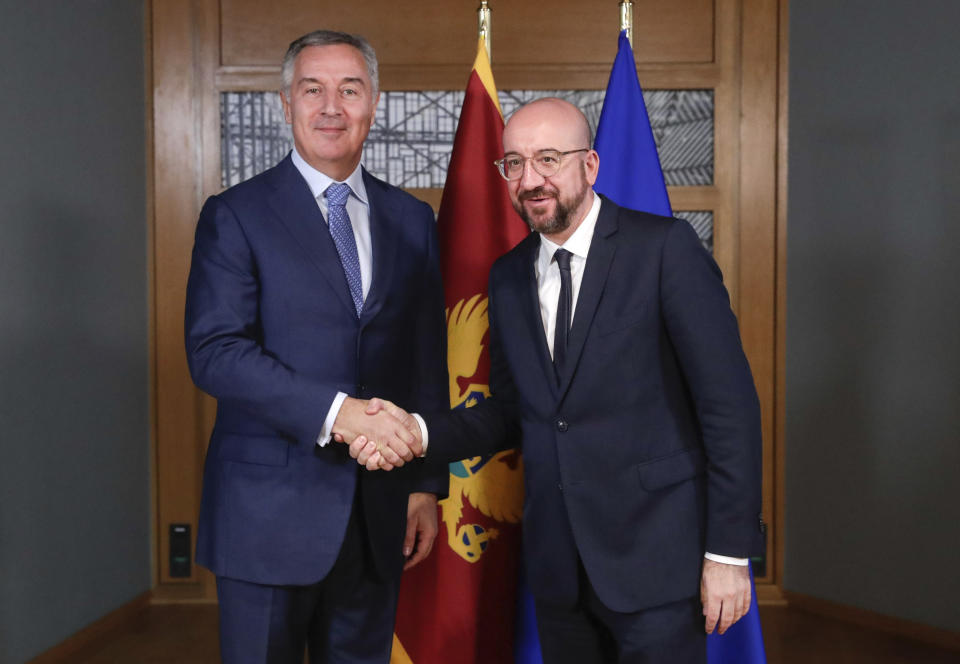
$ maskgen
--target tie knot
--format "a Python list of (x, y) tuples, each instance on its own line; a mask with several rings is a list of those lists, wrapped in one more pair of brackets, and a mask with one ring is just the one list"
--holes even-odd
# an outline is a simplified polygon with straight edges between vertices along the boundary
[(572, 253), (562, 248), (558, 248), (555, 252), (553, 257), (561, 270), (569, 270)]
[(334, 182), (325, 191), (324, 193), (329, 205), (342, 206), (344, 205), (351, 191), (348, 184)]

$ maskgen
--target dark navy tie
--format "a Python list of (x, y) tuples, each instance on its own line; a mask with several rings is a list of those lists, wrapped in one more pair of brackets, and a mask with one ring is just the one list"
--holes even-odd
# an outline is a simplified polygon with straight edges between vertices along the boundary
[(553, 356), (555, 371), (558, 383), (562, 374), (566, 357), (568, 335), (571, 323), (572, 303), (572, 283), (570, 262), (572, 255), (569, 251), (561, 248), (556, 250), (553, 258), (559, 267), (561, 282), (560, 291), (558, 299), (554, 340)]
[(356, 312), (359, 318), (363, 307), (363, 298), (361, 272), (357, 248), (351, 223), (345, 205), (351, 190), (347, 184), (339, 183), (332, 183), (324, 193), (327, 201), (329, 231), (333, 239), (342, 264)]

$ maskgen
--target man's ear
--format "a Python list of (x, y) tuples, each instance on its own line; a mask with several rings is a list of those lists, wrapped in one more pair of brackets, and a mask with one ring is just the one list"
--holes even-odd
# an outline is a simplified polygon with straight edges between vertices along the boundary
[(378, 91), (376, 96), (373, 101), (373, 107), (371, 112), (370, 121), (370, 127), (372, 128), (375, 120), (376, 110), (379, 104), (380, 96), (382, 92)]
[(599, 169), (599, 155), (596, 151), (591, 149), (587, 153), (584, 160), (585, 174), (588, 183), (592, 186), (595, 182), (597, 178)]
[(290, 108), (290, 102), (287, 97), (288, 92), (286, 95), (282, 89), (278, 93), (280, 97), (284, 113), (286, 124), (292, 124), (292, 114)]

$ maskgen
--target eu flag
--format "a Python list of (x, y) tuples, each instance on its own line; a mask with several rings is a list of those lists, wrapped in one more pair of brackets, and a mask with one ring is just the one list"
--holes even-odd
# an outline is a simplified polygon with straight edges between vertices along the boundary
[[(597, 129), (594, 147), (600, 156), (600, 169), (594, 189), (624, 207), (666, 216), (673, 216), (650, 123), (638, 78), (632, 48), (624, 30), (619, 37), (618, 52), (611, 72)], [(766, 664), (762, 634), (754, 589), (749, 612), (723, 635), (713, 634), (707, 638), (708, 664)]]
[(600, 154), (600, 169), (594, 189), (608, 197), (620, 206), (666, 216), (673, 216), (659, 161), (658, 155), (637, 74), (631, 45), (624, 30), (619, 36), (619, 47), (610, 76), (596, 134), (594, 149)]

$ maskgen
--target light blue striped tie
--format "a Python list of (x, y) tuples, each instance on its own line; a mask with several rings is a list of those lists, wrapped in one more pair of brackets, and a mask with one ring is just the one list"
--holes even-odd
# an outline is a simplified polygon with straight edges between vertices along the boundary
[(346, 278), (358, 317), (362, 313), (363, 301), (361, 271), (355, 239), (350, 219), (346, 209), (345, 204), (351, 190), (347, 184), (339, 183), (332, 183), (324, 193), (328, 206), (328, 225), (343, 267)]

